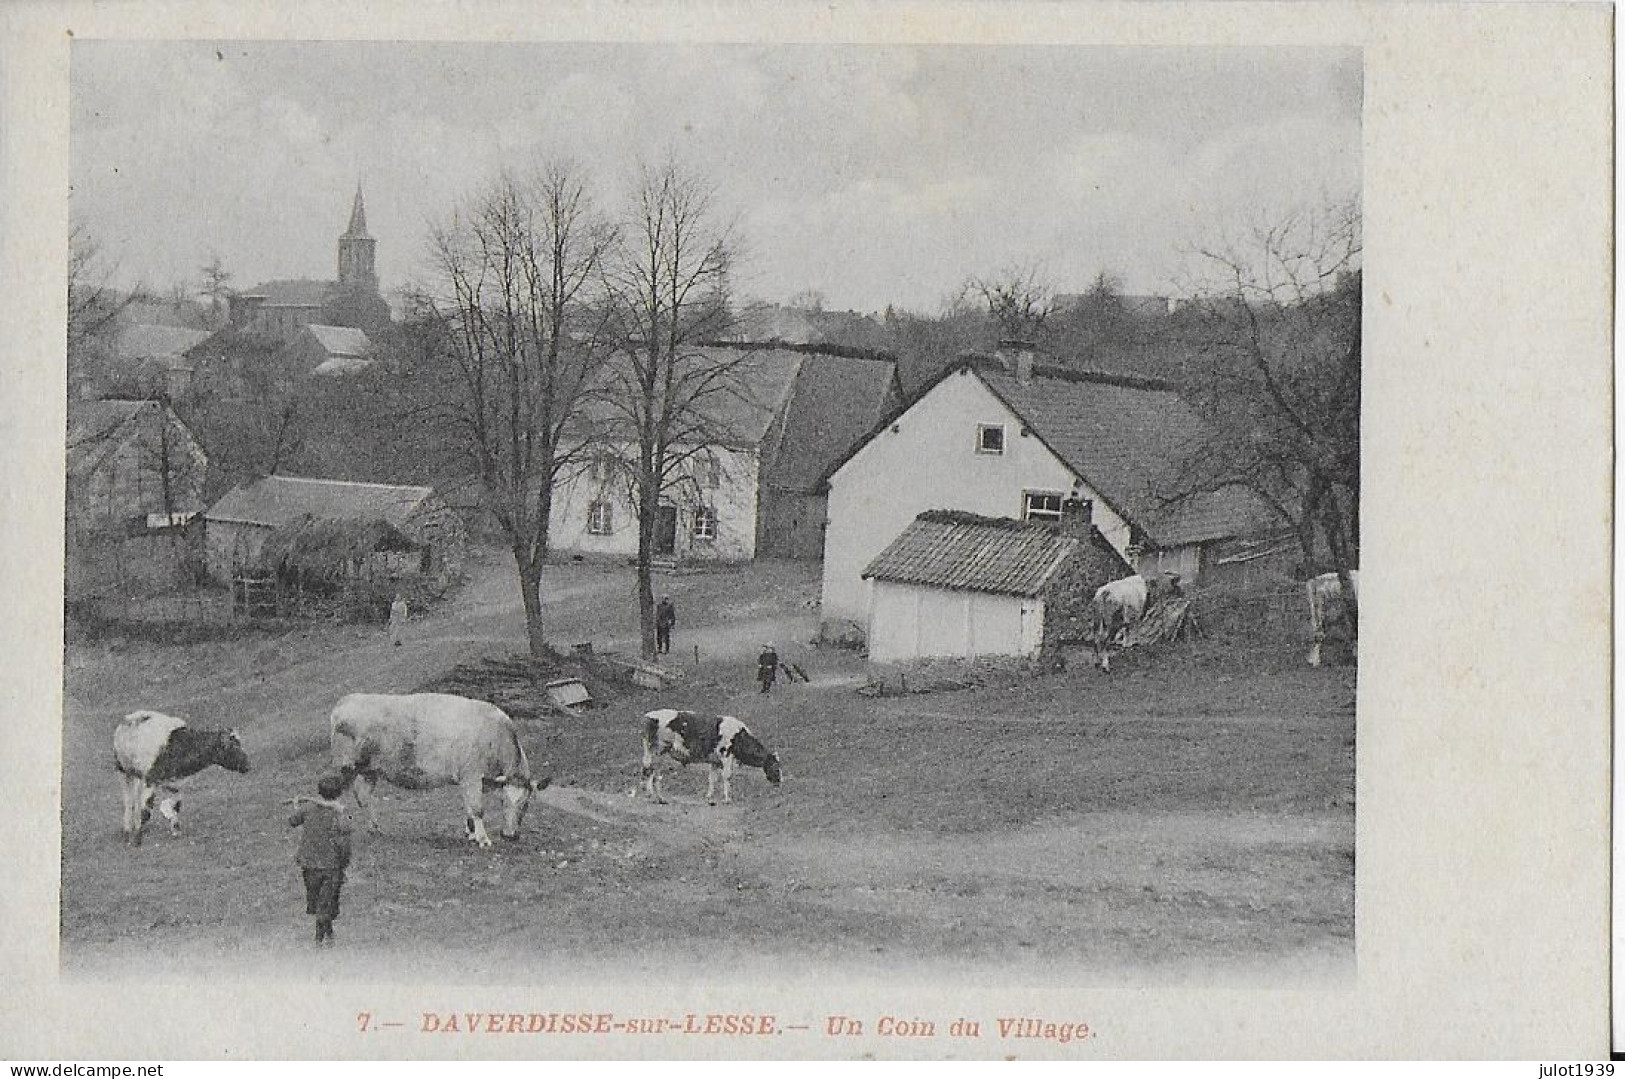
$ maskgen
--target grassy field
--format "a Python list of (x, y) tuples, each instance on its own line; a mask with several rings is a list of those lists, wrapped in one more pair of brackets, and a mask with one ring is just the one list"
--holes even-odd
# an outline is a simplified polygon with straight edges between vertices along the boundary
[[(456, 792), (383, 792), (384, 835), (360, 833), (336, 950), (320, 959), (321, 977), (376, 977), (396, 963), (409, 974), (517, 983), (580, 970), (681, 976), (704, 966), (815, 977), (830, 970), (901, 980), (954, 970), (1014, 983), (1294, 980), (1351, 974), (1354, 930), (1353, 671), (1304, 668), (1298, 641), (1241, 649), (1214, 640), (1121, 658), (1107, 677), (1078, 662), (1070, 672), (1005, 687), (874, 699), (854, 693), (863, 665), (854, 654), (810, 649), (815, 567), (763, 563), (737, 571), (668, 578), (682, 614), (676, 650), (702, 659), (676, 691), (630, 693), (581, 718), (527, 722), (526, 747), (554, 775), (516, 842), (481, 852), (464, 844)], [(62, 922), (64, 969), (98, 976), (149, 975), (155, 962), (198, 973), (263, 965), (315, 977), (283, 800), (308, 790), (324, 766), (326, 712), (345, 691), (410, 689), (461, 660), (518, 649), (523, 626), (501, 558), (489, 557), (455, 601), (415, 624), (406, 646), (392, 650), (378, 629), (330, 625), (181, 646), (103, 639), (69, 644), (65, 743)], [(142, 849), (122, 847), (109, 737), (117, 716), (140, 706), (241, 729), (256, 769), (242, 778), (215, 770), (191, 781), (180, 839), (154, 828)], [(667, 775), (668, 806), (632, 796), (639, 766), (638, 715), (663, 704), (741, 715), (784, 759), (785, 783), (773, 789), (754, 771), (735, 779), (733, 806), (706, 807), (701, 768)], [(635, 633), (629, 570), (571, 564), (549, 578), (549, 623), (558, 640), (629, 647)], [(754, 648), (767, 636), (815, 678), (761, 697), (749, 683)]]

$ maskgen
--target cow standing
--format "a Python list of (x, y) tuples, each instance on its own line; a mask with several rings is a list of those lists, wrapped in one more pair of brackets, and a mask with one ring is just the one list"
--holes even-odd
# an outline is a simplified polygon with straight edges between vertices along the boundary
[(1097, 589), (1094, 596), (1094, 650), (1097, 663), (1103, 671), (1109, 673), (1109, 648), (1119, 634), (1125, 634), (1143, 615), (1147, 604), (1148, 588), (1146, 579), (1138, 574), (1110, 582)]
[(781, 779), (780, 761), (738, 718), (730, 716), (705, 716), (694, 712), (671, 709), (657, 709), (644, 715), (642, 780), (646, 791), (656, 802), (664, 802), (656, 767), (658, 757), (667, 756), (684, 765), (702, 762), (709, 764), (706, 802), (714, 806), (716, 779), (721, 778), (723, 803), (731, 803), (730, 779), (739, 766), (760, 767), (770, 784), (777, 785)]
[(215, 765), (240, 774), (250, 771), (249, 761), (236, 731), (193, 729), (179, 718), (144, 709), (125, 716), (114, 731), (113, 741), (115, 768), (120, 774), (124, 806), (122, 832), (126, 842), (133, 846), (140, 845), (145, 824), (150, 820), (152, 799), (159, 790), (165, 792), (158, 809), (169, 822), (171, 836), (179, 836), (181, 799), (178, 782)]
[[(1321, 662), (1321, 653), (1328, 625), (1349, 620), (1351, 608), (1343, 593), (1342, 582), (1337, 572), (1330, 572), (1310, 579), (1306, 586), (1311, 621), (1312, 641), (1308, 662), (1311, 667), (1318, 667)], [(1358, 604), (1359, 586), (1359, 570), (1348, 570), (1347, 575), (1354, 603)]]
[(499, 788), (504, 792), (504, 823), (500, 835), (515, 840), (533, 792), (547, 787), (548, 779), (535, 782), (514, 721), (494, 704), (451, 695), (426, 693), (407, 695), (351, 694), (341, 699), (330, 715), (332, 764), (347, 782), (353, 782), (357, 804), (366, 811), (372, 831), (380, 831), (375, 804), (375, 787), (379, 778), (407, 790), (424, 790), (453, 785), (460, 787), (465, 811), (465, 836), (485, 849), (493, 845), (483, 822), (486, 792)]

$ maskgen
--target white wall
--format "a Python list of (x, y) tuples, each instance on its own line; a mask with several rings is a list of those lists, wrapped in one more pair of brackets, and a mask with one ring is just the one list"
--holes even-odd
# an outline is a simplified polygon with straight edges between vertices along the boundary
[[(943, 380), (899, 419), (896, 430), (883, 430), (831, 477), (824, 559), (821, 620), (865, 622), (869, 609), (868, 587), (859, 574), (921, 512), (931, 509), (958, 509), (993, 517), (1020, 518), (1025, 490), (1052, 491), (1094, 501), (1094, 522), (1120, 552), (1129, 546), (1129, 525), (1034, 436), (1021, 436), (1021, 423), (975, 374), (955, 372)], [(1005, 452), (1001, 456), (976, 452), (976, 427), (984, 422), (1005, 424)]]
[(925, 658), (1036, 655), (1042, 645), (1043, 600), (939, 589), (879, 581), (873, 582), (868, 627), (868, 651), (871, 662), (892, 663)]
[[(758, 454), (753, 450), (713, 450), (720, 464), (718, 487), (709, 487), (702, 481), (680, 483), (664, 500), (678, 507), (676, 554), (681, 558), (699, 561), (743, 561), (755, 558), (758, 475)], [(561, 477), (555, 488), (550, 527), (550, 546), (559, 553), (631, 558), (637, 556), (638, 524), (625, 477), (618, 475), (606, 483), (593, 479), (585, 467)], [(695, 505), (706, 504), (717, 510), (718, 524), (715, 541), (697, 541), (692, 537)], [(601, 497), (613, 503), (612, 530), (605, 536), (589, 532), (589, 506)], [(629, 458), (635, 454), (635, 447), (625, 446), (620, 451)]]

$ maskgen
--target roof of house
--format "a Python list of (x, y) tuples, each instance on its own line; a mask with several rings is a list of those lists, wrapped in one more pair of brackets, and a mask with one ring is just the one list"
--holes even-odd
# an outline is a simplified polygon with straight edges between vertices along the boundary
[[(763, 442), (789, 396), (802, 360), (802, 353), (788, 348), (769, 346), (743, 348), (717, 345), (696, 347), (685, 352), (679, 377), (694, 385), (698, 383), (691, 373), (728, 366), (728, 372), (716, 378), (701, 404), (694, 408), (708, 444), (732, 446), (756, 446)], [(627, 426), (627, 420), (619, 410), (595, 400), (582, 408), (588, 423), (612, 432)], [(631, 361), (623, 355), (609, 362), (624, 371)], [(677, 442), (693, 441), (680, 435)]]
[(278, 279), (261, 283), (239, 291), (238, 296), (262, 296), (266, 305), (319, 307), (326, 303), (335, 283), (331, 281), (307, 279)]
[(863, 578), (946, 589), (1023, 596), (1038, 596), (1057, 572), (1072, 558), (1086, 557), (1100, 564), (1095, 567), (1102, 582), (1127, 570), (1103, 539), (1089, 542), (1050, 523), (985, 517), (960, 511), (934, 510), (922, 513), (863, 570)]
[(992, 357), (970, 356), (946, 368), (824, 470), (818, 484), (826, 483), (863, 445), (953, 374), (969, 372), (977, 376), (1062, 462), (1090, 484), (1121, 515), (1140, 529), (1154, 545), (1166, 547), (1252, 533), (1278, 524), (1268, 507), (1250, 493), (1235, 487), (1169, 504), (1159, 495), (1159, 481), (1198, 450), (1208, 428), (1167, 380), (1039, 364), (1024, 384)]
[(329, 357), (368, 358), (372, 354), (372, 344), (365, 332), (358, 328), (317, 324), (308, 324), (305, 328), (313, 335)]
[(69, 414), (66, 441), (68, 474), (77, 475), (94, 470), (121, 440), (113, 438), (144, 409), (158, 407), (157, 402), (142, 400), (99, 400), (75, 403)]
[(1170, 507), (1158, 494), (1159, 481), (1198, 452), (1210, 430), (1170, 384), (1153, 380), (1041, 367), (1025, 383), (1003, 369), (983, 364), (975, 372), (1068, 467), (1084, 479), (1157, 546), (1192, 543), (1255, 531), (1266, 519), (1266, 510), (1252, 495), (1238, 489), (1218, 491)]
[(124, 327), (115, 338), (115, 349), (119, 355), (131, 359), (177, 360), (187, 351), (211, 336), (210, 331), (163, 325), (137, 324)]
[(895, 360), (826, 354), (808, 354), (803, 356), (786, 406), (784, 431), (763, 475), (766, 485), (783, 490), (815, 491), (826, 469), (870, 432), (895, 403), (891, 391), (897, 380)]
[(205, 515), (208, 520), (263, 525), (277, 527), (306, 518), (341, 520), (382, 520), (399, 527), (433, 493), (430, 487), (401, 486), (274, 475), (238, 486), (221, 498)]

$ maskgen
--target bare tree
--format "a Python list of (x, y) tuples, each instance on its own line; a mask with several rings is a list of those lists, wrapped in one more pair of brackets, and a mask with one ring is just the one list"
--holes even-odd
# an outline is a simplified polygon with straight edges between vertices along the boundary
[(1176, 500), (1233, 486), (1251, 491), (1297, 530), (1307, 564), (1314, 564), (1322, 542), (1352, 601), (1347, 571), (1357, 565), (1360, 482), (1361, 228), (1359, 205), (1350, 202), (1287, 216), (1257, 227), (1240, 240), (1197, 250), (1206, 278), (1181, 313), (1191, 357), (1187, 374), (1188, 395), (1214, 427), (1215, 434), (1186, 464), (1182, 481), (1168, 493)]
[(520, 175), (503, 175), (480, 191), (430, 237), (435, 284), (416, 298), (418, 332), (443, 364), (445, 395), (427, 395), (420, 405), (423, 419), (439, 421), (464, 450), (479, 477), (485, 503), (503, 531), (514, 556), (532, 654), (545, 651), (540, 585), (549, 548), (549, 527), (555, 482), (565, 469), (582, 459), (581, 405), (600, 356), (597, 327), (589, 321), (591, 291), (601, 279), (600, 265), (613, 233), (597, 218), (582, 176), (573, 165), (553, 163)]
[(234, 274), (225, 269), (221, 256), (215, 252), (211, 252), (209, 260), (200, 270), (201, 283), (200, 294), (209, 298), (209, 321), (213, 328), (220, 328), (226, 322), (225, 305), (231, 294), (230, 282)]
[(703, 342), (719, 340), (731, 325), (729, 278), (733, 242), (732, 227), (718, 219), (713, 189), (700, 178), (669, 161), (658, 168), (643, 168), (615, 256), (607, 266), (611, 322), (618, 352), (606, 369), (599, 394), (611, 419), (606, 437), (617, 440), (623, 432), (634, 447), (625, 463), (628, 487), (638, 519), (637, 585), (643, 655), (654, 656), (656, 645), (652, 569), (662, 500), (691, 475), (687, 464), (730, 438), (723, 419), (728, 399), (747, 396), (742, 377), (753, 361), (749, 350), (701, 349)]
[(967, 283), (966, 294), (978, 296), (985, 303), (988, 316), (997, 325), (1000, 337), (1034, 341), (1042, 331), (1055, 306), (1054, 291), (1041, 268), (1035, 262), (1006, 267), (993, 277), (973, 279)]
[(77, 384), (94, 384), (105, 380), (112, 347), (111, 339), (121, 318), (129, 307), (145, 298), (145, 291), (140, 286), (127, 290), (116, 289), (111, 283), (117, 266), (109, 265), (99, 242), (82, 223), (70, 227), (68, 257), (67, 356), (70, 382)]

